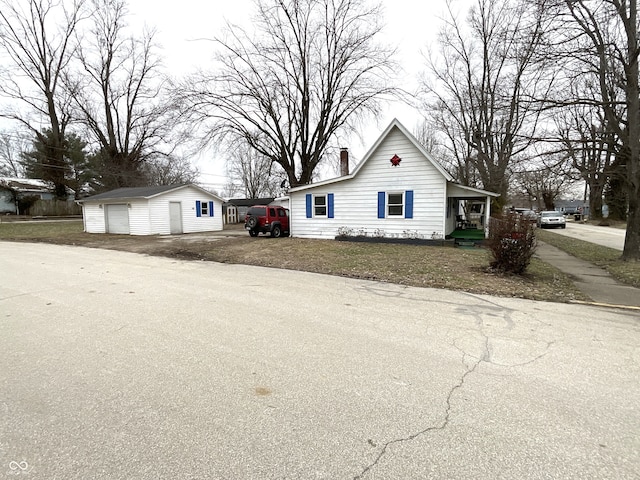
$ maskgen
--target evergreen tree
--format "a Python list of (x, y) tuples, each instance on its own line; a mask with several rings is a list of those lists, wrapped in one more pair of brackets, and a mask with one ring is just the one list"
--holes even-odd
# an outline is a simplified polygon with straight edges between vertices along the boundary
[[(33, 139), (31, 150), (22, 153), (23, 163), (26, 177), (45, 180), (53, 183), (56, 189), (56, 195), (60, 198), (67, 198), (67, 187), (75, 191), (76, 199), (80, 196), (83, 191), (91, 190), (95, 184), (96, 171), (93, 159), (86, 151), (87, 143), (74, 133), (67, 134), (63, 139), (59, 147), (53, 147), (54, 143), (49, 141), (53, 136), (51, 130), (45, 130)], [(63, 163), (51, 162), (51, 158), (61, 158)]]

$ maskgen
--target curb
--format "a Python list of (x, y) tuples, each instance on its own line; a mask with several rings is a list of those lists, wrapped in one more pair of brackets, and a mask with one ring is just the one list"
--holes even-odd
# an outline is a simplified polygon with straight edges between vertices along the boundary
[(601, 307), (610, 308), (615, 308), (634, 311), (640, 311), (640, 307), (636, 306), (622, 305), (616, 304), (612, 304), (597, 302), (584, 301), (576, 300), (572, 300), (568, 302), (571, 304), (579, 304), (584, 305)]

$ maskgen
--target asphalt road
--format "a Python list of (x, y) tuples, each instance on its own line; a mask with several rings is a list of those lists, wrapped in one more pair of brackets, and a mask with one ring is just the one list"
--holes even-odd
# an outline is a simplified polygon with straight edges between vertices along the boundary
[(626, 230), (609, 227), (605, 227), (579, 223), (567, 222), (565, 229), (556, 228), (548, 230), (555, 233), (579, 239), (604, 246), (622, 251), (624, 246)]
[(76, 247), (0, 242), (0, 321), (0, 477), (46, 479), (516, 479), (637, 479), (640, 474), (640, 320), (636, 313), (578, 305), (554, 304), (385, 284), (305, 273), (235, 265), (179, 261), (120, 252)]

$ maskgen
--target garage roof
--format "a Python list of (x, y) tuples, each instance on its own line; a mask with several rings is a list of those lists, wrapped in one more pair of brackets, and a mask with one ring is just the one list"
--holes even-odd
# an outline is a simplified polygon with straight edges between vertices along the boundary
[(188, 187), (194, 188), (209, 196), (222, 200), (221, 198), (210, 192), (192, 184), (188, 184), (186, 185), (173, 185), (157, 186), (135, 187), (120, 188), (88, 197), (77, 202), (79, 203), (110, 200), (139, 199), (147, 199), (168, 192)]

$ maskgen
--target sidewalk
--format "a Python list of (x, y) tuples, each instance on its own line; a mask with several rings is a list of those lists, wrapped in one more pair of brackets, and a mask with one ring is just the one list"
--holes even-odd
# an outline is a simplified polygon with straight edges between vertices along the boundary
[(635, 307), (640, 311), (640, 289), (620, 283), (611, 277), (607, 271), (570, 255), (555, 247), (545, 243), (539, 242), (535, 257), (554, 266), (571, 277), (577, 288), (591, 298), (594, 303), (610, 306)]

